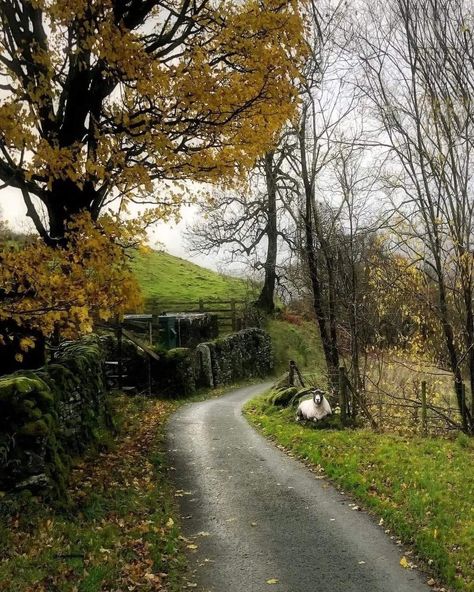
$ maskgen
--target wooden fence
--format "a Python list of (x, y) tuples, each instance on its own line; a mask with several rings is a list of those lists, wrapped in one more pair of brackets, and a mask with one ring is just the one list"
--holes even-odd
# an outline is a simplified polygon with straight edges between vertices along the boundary
[(212, 313), (217, 315), (218, 319), (219, 331), (224, 332), (237, 331), (243, 328), (244, 323), (243, 319), (243, 315), (247, 302), (243, 300), (235, 300), (237, 299), (225, 300), (218, 299), (212, 300), (207, 300), (203, 299), (174, 301), (156, 298), (149, 298), (145, 300), (144, 312), (148, 314), (159, 315), (166, 313)]

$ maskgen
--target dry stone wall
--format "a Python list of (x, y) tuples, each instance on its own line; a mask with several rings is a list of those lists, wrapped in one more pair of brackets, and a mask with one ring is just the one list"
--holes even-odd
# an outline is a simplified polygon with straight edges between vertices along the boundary
[(8, 491), (26, 489), (36, 490), (45, 489), (57, 494), (63, 492), (70, 468), (71, 457), (80, 454), (90, 442), (98, 438), (100, 431), (111, 426), (111, 421), (107, 407), (106, 388), (104, 380), (102, 351), (98, 340), (91, 337), (81, 341), (62, 344), (55, 356), (54, 362), (34, 371), (20, 371), (0, 378), (0, 491)]
[(199, 344), (195, 349), (181, 348), (172, 349), (161, 353), (160, 361), (153, 364), (153, 379), (157, 389), (172, 396), (187, 396), (193, 393), (198, 388), (204, 387), (211, 388), (232, 383), (247, 378), (267, 376), (273, 369), (273, 355), (270, 336), (266, 331), (256, 328), (249, 328), (209, 342)]
[(273, 355), (270, 335), (265, 330), (257, 328), (249, 328), (198, 346), (195, 359), (195, 376), (199, 386), (217, 386), (231, 383), (243, 379), (268, 375), (273, 369)]

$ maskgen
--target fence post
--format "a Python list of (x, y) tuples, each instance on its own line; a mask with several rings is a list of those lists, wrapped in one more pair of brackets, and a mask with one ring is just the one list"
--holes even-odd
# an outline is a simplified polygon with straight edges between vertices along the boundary
[(120, 321), (121, 320), (117, 320), (118, 324), (117, 329), (117, 339), (118, 367), (117, 365), (118, 373), (118, 386), (120, 390), (123, 388), (123, 350), (122, 343), (123, 339), (122, 330), (122, 325)]
[(341, 412), (341, 419), (343, 426), (347, 425), (347, 384), (346, 379), (345, 370), (344, 366), (339, 366), (339, 400)]
[(289, 369), (288, 378), (289, 386), (295, 386), (295, 373), (298, 378), (299, 381), (302, 388), (305, 388), (305, 383), (300, 371), (295, 361), (294, 360), (290, 360), (289, 365)]
[(466, 398), (465, 383), (463, 382), (461, 383), (462, 387), (461, 391), (462, 393), (461, 399), (462, 401), (461, 407), (462, 411), (462, 418), (463, 426), (467, 426), (467, 415), (466, 410), (467, 412), (466, 402)]
[(291, 360), (289, 363), (288, 382), (290, 387), (294, 386), (294, 376), (295, 362)]
[(302, 388), (305, 388), (305, 384), (303, 378), (299, 369), (295, 362), (294, 364), (294, 368), (298, 377), (300, 384)]
[(200, 299), (199, 300), (199, 310), (200, 312), (204, 312), (204, 302), (202, 298)]
[(471, 429), (473, 429), (474, 427), (474, 391), (472, 392), (471, 393), (471, 422), (472, 420)]
[(421, 381), (421, 412), (422, 430), (423, 436), (427, 436), (428, 432), (427, 417), (427, 386), (426, 381)]

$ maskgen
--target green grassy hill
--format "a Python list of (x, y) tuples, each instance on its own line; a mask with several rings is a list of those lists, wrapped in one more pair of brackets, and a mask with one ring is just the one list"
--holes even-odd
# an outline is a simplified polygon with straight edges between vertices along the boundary
[[(142, 291), (144, 299), (155, 298), (165, 301), (188, 301), (221, 299), (226, 300), (235, 299), (239, 300), (256, 298), (259, 287), (246, 280), (223, 275), (162, 251), (151, 251), (146, 254), (138, 253), (134, 256), (133, 267)], [(306, 322), (299, 326), (287, 323), (283, 320), (269, 319), (267, 328), (272, 338), (275, 355), (275, 367), (277, 373), (286, 372), (289, 359), (295, 360), (301, 369), (309, 372), (320, 373), (324, 365), (318, 332), (314, 323)]]
[(151, 251), (145, 254), (137, 253), (134, 257), (133, 268), (140, 284), (144, 298), (157, 298), (165, 300), (194, 301), (201, 298), (206, 300), (219, 299), (244, 299), (255, 294), (255, 287), (246, 280), (223, 275), (162, 251)]

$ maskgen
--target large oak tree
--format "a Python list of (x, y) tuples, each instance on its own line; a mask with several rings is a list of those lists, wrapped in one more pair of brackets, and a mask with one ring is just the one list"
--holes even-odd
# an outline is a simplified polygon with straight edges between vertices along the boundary
[[(176, 212), (184, 196), (183, 181), (230, 183), (254, 164), (255, 160), (271, 147), (282, 125), (294, 113), (299, 62), (305, 50), (302, 22), (297, 0), (21, 0), (0, 0), (0, 182), (20, 190), (40, 239), (21, 248), (10, 243), (0, 245), (0, 322), (6, 321), (48, 334), (59, 329), (68, 336), (90, 330), (93, 317), (107, 318), (123, 312), (136, 301), (136, 292), (123, 248), (135, 240), (145, 224)], [(119, 216), (133, 201), (148, 206), (140, 224), (122, 225)], [(115, 201), (115, 215), (99, 216)]]
[[(85, 209), (96, 221), (101, 210), (113, 200), (148, 202), (159, 218), (177, 205), (181, 197), (165, 183), (179, 180), (216, 181), (231, 179), (272, 145), (275, 134), (294, 109), (298, 59), (304, 50), (301, 20), (296, 0), (246, 0), (242, 2), (196, 0), (1, 0), (0, 69), (0, 178), (4, 184), (20, 189), (37, 231), (49, 245), (63, 240), (69, 220)], [(162, 181), (159, 190), (153, 184)]]

